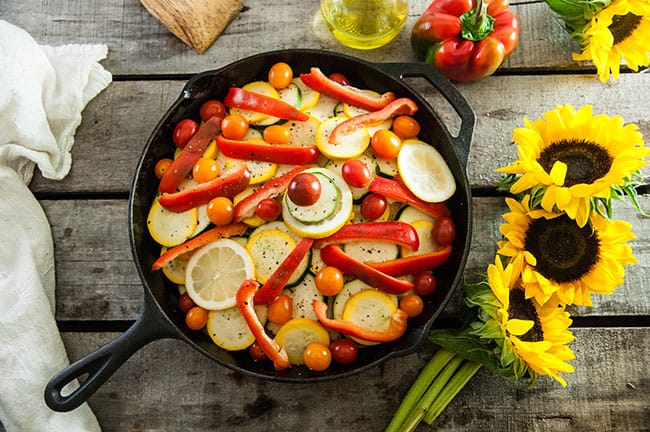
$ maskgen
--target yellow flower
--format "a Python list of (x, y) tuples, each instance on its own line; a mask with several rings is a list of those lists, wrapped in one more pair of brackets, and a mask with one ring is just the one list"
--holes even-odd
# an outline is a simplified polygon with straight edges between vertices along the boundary
[(606, 82), (610, 76), (610, 71), (614, 80), (618, 79), (621, 59), (634, 71), (650, 64), (650, 2), (646, 0), (616, 0), (599, 11), (593, 16), (582, 32), (575, 35), (582, 43), (584, 49), (582, 53), (573, 55), (574, 60), (592, 60), (597, 68), (599, 77), (602, 82)]
[(517, 194), (536, 188), (542, 188), (541, 206), (548, 211), (564, 211), (581, 226), (585, 225), (598, 200), (606, 201), (621, 188), (626, 187), (636, 173), (647, 163), (645, 159), (650, 154), (636, 125), (624, 123), (620, 116), (609, 117), (604, 115), (593, 116), (593, 108), (588, 104), (576, 111), (571, 104), (555, 107), (533, 123), (526, 119), (524, 128), (515, 128), (513, 139), (517, 144), (518, 160), (511, 165), (499, 168), (500, 172), (519, 176), (510, 189), (510, 193)]
[(534, 298), (540, 303), (545, 303), (555, 294), (562, 304), (592, 305), (590, 293), (611, 294), (615, 288), (624, 282), (625, 270), (623, 266), (636, 263), (636, 259), (632, 253), (631, 246), (626, 243), (635, 237), (629, 223), (617, 220), (609, 221), (597, 213), (592, 212), (587, 226), (580, 227), (565, 214), (548, 212), (542, 209), (530, 210), (528, 195), (520, 203), (512, 199), (505, 199), (512, 212), (504, 214), (505, 223), (499, 228), (506, 240), (498, 241), (499, 254), (510, 257), (514, 260), (520, 259), (524, 262), (521, 276), (525, 291), (526, 298)]

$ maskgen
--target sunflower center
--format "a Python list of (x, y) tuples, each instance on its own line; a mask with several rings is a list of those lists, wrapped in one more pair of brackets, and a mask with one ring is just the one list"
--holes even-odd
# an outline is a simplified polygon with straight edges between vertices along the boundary
[(549, 220), (542, 218), (534, 220), (528, 227), (525, 240), (525, 248), (534, 255), (537, 260), (536, 270), (543, 276), (558, 283), (574, 282), (579, 280), (590, 271), (599, 260), (600, 250), (600, 242), (598, 237), (588, 224), (581, 228), (571, 219), (565, 215)]
[(643, 16), (639, 16), (632, 13), (628, 13), (624, 15), (615, 15), (612, 19), (612, 24), (608, 27), (613, 36), (613, 46), (625, 40), (634, 32), (641, 22)]
[(537, 342), (545, 340), (540, 320), (535, 307), (531, 300), (525, 298), (524, 290), (518, 289), (511, 289), (509, 295), (509, 301), (508, 314), (510, 319), (530, 320), (534, 323), (530, 330), (523, 335), (519, 336), (519, 339), (528, 342)]
[(538, 161), (545, 171), (550, 172), (555, 162), (560, 161), (567, 165), (567, 172), (565, 178), (564, 186), (569, 187), (573, 185), (581, 183), (590, 184), (603, 177), (609, 172), (613, 159), (606, 149), (595, 143), (580, 139), (569, 139), (552, 143), (541, 152)]

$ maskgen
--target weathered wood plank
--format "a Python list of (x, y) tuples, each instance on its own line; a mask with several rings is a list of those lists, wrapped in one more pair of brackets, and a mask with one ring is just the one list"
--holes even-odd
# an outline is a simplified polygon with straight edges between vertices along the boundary
[[(91, 3), (80, 0), (65, 2), (50, 2), (9, 0), (4, 2), (0, 17), (25, 29), (40, 43), (51, 45), (71, 43), (106, 43), (109, 47), (109, 55), (104, 64), (115, 75), (186, 74), (216, 68), (250, 55), (275, 49), (312, 48), (338, 51), (373, 61), (416, 61), (410, 46), (410, 35), (413, 24), (429, 4), (429, 0), (410, 1), (409, 17), (404, 29), (393, 42), (377, 50), (363, 51), (347, 48), (336, 41), (327, 29), (321, 17), (317, 2), (306, 3), (295, 0), (252, 1), (245, 3), (245, 7), (206, 53), (199, 55), (176, 38), (142, 7), (137, 0)], [(540, 2), (528, 3), (522, 2), (511, 7), (521, 20), (521, 32), (519, 45), (500, 71), (563, 69), (577, 70), (590, 68), (589, 64), (573, 62), (571, 54), (577, 47), (564, 30), (560, 21), (545, 4)]]
[[(577, 107), (587, 104), (593, 105), (595, 114), (603, 113), (610, 116), (619, 115), (628, 123), (635, 123), (646, 139), (650, 136), (650, 104), (645, 96), (650, 93), (650, 74), (623, 75), (617, 83), (604, 86), (592, 76), (580, 75), (567, 79), (565, 75), (496, 77), (470, 84), (458, 85), (459, 89), (476, 113), (477, 121), (470, 154), (468, 174), (472, 187), (493, 188), (501, 176), (494, 170), (511, 163), (516, 157), (516, 150), (511, 144), (513, 129), (524, 125), (524, 118), (536, 119), (556, 105), (570, 103)], [(87, 193), (128, 192), (141, 151), (160, 117), (180, 94), (184, 81), (127, 81), (113, 83), (86, 107), (82, 123), (76, 133), (71, 172), (63, 181), (55, 182), (46, 180), (37, 174), (30, 186), (34, 192), (80, 192)], [(420, 79), (409, 79), (409, 83), (431, 103), (453, 133), (458, 129), (458, 118), (448, 105), (442, 101), (438, 93)], [(646, 179), (650, 174), (649, 166), (644, 172)]]
[[(294, 431), (315, 430), (376, 431), (383, 430), (418, 373), (436, 348), (426, 344), (415, 354), (389, 361), (384, 365), (346, 379), (316, 384), (292, 385), (263, 381), (238, 375), (204, 357), (180, 341), (157, 341), (140, 349), (89, 401), (104, 431), (217, 431), (248, 431), (252, 429)], [(423, 424), (418, 430), (586, 431), (601, 430), (634, 431), (647, 430), (650, 401), (647, 360), (650, 355), (650, 328), (582, 328), (573, 330), (577, 339), (569, 346), (576, 352), (575, 373), (565, 375), (569, 386), (565, 389), (549, 379), (541, 379), (532, 390), (519, 389), (513, 384), (481, 370), (460, 393), (431, 428)], [(62, 333), (70, 358), (76, 360), (118, 335), (114, 333)]]
[[(137, 317), (141, 309), (143, 289), (132, 260), (128, 238), (127, 209), (127, 200), (55, 201), (46, 200), (42, 203), (52, 226), (57, 270), (57, 320), (129, 320)], [(650, 314), (650, 300), (646, 294), (649, 282), (646, 275), (650, 273), (650, 222), (640, 219), (629, 207), (618, 205), (616, 209), (616, 217), (633, 223), (637, 238), (631, 244), (638, 261), (636, 265), (628, 267), (626, 281), (612, 296), (594, 296), (594, 308), (577, 308), (572, 312), (577, 316), (607, 316), (628, 315), (637, 316)], [(467, 277), (484, 270), (493, 260), (499, 234), (498, 227), (502, 223), (501, 214), (508, 209), (501, 198), (475, 198), (472, 203), (475, 213), (472, 246), (466, 269)], [(453, 317), (460, 304), (460, 290), (455, 299), (445, 312), (445, 317)], [(642, 204), (650, 208), (650, 196), (642, 196)]]

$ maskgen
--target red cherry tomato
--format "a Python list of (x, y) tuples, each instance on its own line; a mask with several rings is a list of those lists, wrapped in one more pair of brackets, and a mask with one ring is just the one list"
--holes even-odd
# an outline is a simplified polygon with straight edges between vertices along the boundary
[(256, 211), (257, 216), (266, 221), (273, 221), (277, 219), (280, 215), (282, 210), (281, 205), (276, 199), (271, 198), (267, 198), (262, 200), (257, 204)]
[(377, 219), (381, 217), (385, 212), (388, 206), (387, 199), (383, 196), (375, 193), (371, 193), (364, 197), (361, 203), (360, 208), (360, 212), (362, 217), (368, 220), (372, 221)]
[(365, 163), (358, 159), (349, 159), (342, 166), (341, 172), (343, 178), (349, 185), (360, 188), (366, 187), (372, 181), (372, 175), (369, 169)]
[(424, 303), (422, 299), (419, 295), (415, 294), (407, 294), (401, 298), (399, 304), (399, 308), (406, 312), (407, 316), (411, 318), (415, 317), (421, 314), (424, 308)]
[(307, 206), (312, 205), (317, 202), (320, 197), (322, 186), (317, 176), (310, 173), (299, 173), (289, 183), (287, 192), (290, 200), (295, 204), (299, 206)]
[(254, 342), (248, 349), (249, 354), (251, 358), (255, 361), (262, 361), (266, 359), (267, 357), (263, 350), (262, 349), (257, 342)]
[(422, 296), (427, 296), (432, 294), (435, 292), (437, 284), (436, 279), (430, 272), (421, 272), (414, 275), (414, 281), (413, 279), (414, 287), (416, 293)]
[(178, 303), (179, 307), (180, 310), (186, 313), (191, 309), (197, 305), (194, 302), (190, 297), (187, 292), (184, 292), (184, 293), (180, 295)]
[(279, 89), (283, 89), (287, 87), (291, 82), (293, 78), (293, 72), (291, 67), (286, 63), (282, 62), (278, 62), (271, 67), (268, 74), (268, 81), (274, 88)]
[(172, 139), (175, 144), (180, 148), (184, 148), (185, 146), (194, 135), (198, 131), (199, 127), (198, 123), (193, 120), (189, 119), (184, 119), (179, 122), (176, 126), (173, 132)]
[(276, 324), (282, 324), (288, 321), (292, 317), (293, 311), (293, 305), (291, 297), (283, 294), (277, 297), (274, 301), (269, 304), (267, 311), (267, 316), (268, 320)]
[(394, 133), (402, 139), (415, 138), (420, 132), (420, 126), (418, 122), (412, 117), (406, 115), (402, 115), (395, 118), (392, 125), (392, 129)]
[(189, 310), (186, 314), (185, 320), (187, 327), (193, 330), (201, 330), (206, 325), (208, 318), (208, 314), (207, 310), (202, 308), (197, 305)]
[(223, 118), (225, 115), (226, 109), (223, 103), (217, 100), (208, 100), (201, 106), (200, 111), (200, 116), (203, 121), (207, 121), (210, 117), (219, 117)]
[(303, 359), (306, 366), (310, 369), (316, 371), (324, 371), (330, 366), (332, 359), (332, 355), (329, 347), (319, 343), (310, 343), (305, 349), (303, 353)]
[(340, 73), (333, 73), (328, 76), (332, 81), (334, 81), (345, 86), (350, 85), (350, 83), (346, 76)]
[(452, 219), (449, 217), (443, 216), (445, 217), (438, 217), (435, 222), (432, 231), (432, 238), (440, 247), (444, 247), (452, 244), (455, 238), (456, 234), (455, 225)]
[(349, 339), (345, 338), (342, 338), (335, 340), (330, 343), (330, 350), (334, 361), (341, 364), (347, 364), (351, 363), (355, 361), (358, 355), (358, 348), (355, 342)]
[(230, 114), (225, 116), (221, 123), (221, 131), (223, 136), (230, 139), (238, 140), (244, 138), (249, 128), (249, 124), (245, 117), (239, 114)]

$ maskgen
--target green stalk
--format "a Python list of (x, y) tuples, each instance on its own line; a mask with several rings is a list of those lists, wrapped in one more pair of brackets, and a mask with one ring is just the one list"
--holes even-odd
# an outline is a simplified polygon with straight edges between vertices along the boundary
[(424, 418), (431, 406), (434, 405), (438, 396), (464, 360), (464, 359), (456, 355), (448, 362), (421, 399), (415, 408), (404, 422), (400, 430), (402, 432), (412, 432)]
[(385, 432), (395, 432), (399, 431), (404, 421), (414, 408), (424, 393), (438, 375), (445, 365), (454, 357), (454, 353), (444, 350), (440, 350), (432, 357), (420, 373), (399, 406)]
[(462, 365), (440, 393), (439, 396), (431, 406), (429, 406), (424, 419), (425, 422), (430, 425), (442, 412), (458, 393), (481, 367), (483, 363), (474, 362), (468, 360)]

